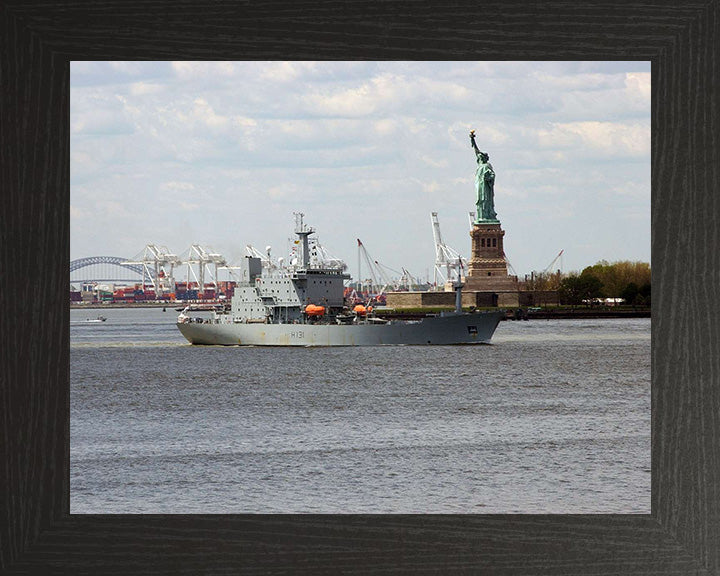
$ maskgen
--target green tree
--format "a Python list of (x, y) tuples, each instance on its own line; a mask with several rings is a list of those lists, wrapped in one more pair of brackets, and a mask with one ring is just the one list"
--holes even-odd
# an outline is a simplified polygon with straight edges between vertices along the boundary
[(614, 298), (621, 297), (623, 292), (630, 283), (634, 283), (637, 286), (649, 285), (651, 280), (650, 265), (644, 262), (620, 261), (609, 263), (603, 259), (594, 265), (584, 269), (582, 273), (589, 273), (600, 279), (602, 283), (605, 296)]
[(588, 300), (592, 303), (593, 299), (603, 296), (603, 286), (601, 280), (596, 276), (586, 271), (579, 275), (573, 273), (561, 281), (560, 285), (559, 294), (561, 303), (566, 304), (577, 305), (582, 304), (584, 300)]
[(627, 304), (637, 304), (636, 300), (639, 294), (639, 288), (637, 284), (633, 282), (631, 282), (625, 286), (619, 297), (623, 299)]
[(638, 297), (642, 299), (642, 302), (637, 302), (650, 307), (651, 303), (651, 285), (648, 281), (648, 283), (643, 285), (639, 289), (639, 293)]

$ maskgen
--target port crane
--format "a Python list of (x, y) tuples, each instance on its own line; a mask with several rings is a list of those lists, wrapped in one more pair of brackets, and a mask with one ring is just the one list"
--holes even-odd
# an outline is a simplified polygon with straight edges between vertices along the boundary
[[(539, 272), (532, 271), (530, 276), (531, 282), (531, 286), (536, 290), (542, 290), (549, 289), (559, 284), (562, 266), (562, 261), (561, 259), (564, 252), (563, 248), (555, 257), (545, 269), (538, 273)], [(559, 259), (561, 263), (557, 275), (553, 274), (551, 271)]]
[[(217, 291), (218, 271), (219, 268), (227, 268), (227, 262), (221, 254), (213, 252), (211, 247), (209, 250), (197, 244), (194, 244), (183, 254), (182, 261), (187, 267), (187, 280), (189, 280), (191, 275), (197, 283), (200, 291), (204, 291), (206, 268), (212, 278), (212, 283)], [(215, 268), (213, 275), (211, 266)]]
[(542, 272), (543, 276), (544, 275), (548, 274), (558, 260), (561, 262), (559, 271), (561, 272), (562, 270), (562, 262), (561, 258), (564, 252), (564, 249), (562, 249), (553, 260)]
[(513, 276), (517, 276), (517, 273), (504, 252), (503, 250), (503, 257), (507, 266), (508, 269)]
[[(380, 294), (391, 284), (391, 280), (384, 271), (370, 255), (361, 240), (357, 238), (358, 248), (358, 282), (361, 288), (366, 286), (373, 294)], [(369, 286), (364, 285), (361, 273), (361, 264), (363, 260), (368, 269), (369, 278), (370, 282)]]
[[(372, 258), (361, 240), (357, 238), (358, 246), (358, 285), (357, 290), (361, 292), (368, 290), (373, 294), (378, 295), (382, 294), (389, 289), (397, 291), (406, 289), (410, 292), (413, 288), (413, 284), (419, 285), (420, 281), (412, 276), (406, 268), (402, 267), (402, 272), (389, 267)], [(369, 284), (363, 284), (361, 266), (363, 261), (368, 270), (369, 277)], [(394, 278), (390, 276), (390, 272), (399, 275)]]
[[(443, 285), (459, 274), (461, 269), (467, 269), (467, 261), (456, 251), (443, 242), (437, 212), (432, 212), (431, 217), (436, 255), (434, 274), (434, 284), (438, 286), (438, 279), (440, 279)], [(470, 213), (472, 222), (475, 213)]]
[(160, 294), (167, 291), (171, 292), (175, 290), (175, 282), (174, 271), (175, 267), (183, 264), (183, 261), (174, 254), (169, 251), (167, 247), (148, 244), (141, 253), (131, 260), (124, 262), (125, 264), (140, 265), (142, 268), (142, 283), (143, 289), (147, 284), (151, 284), (156, 294)]
[(407, 286), (408, 291), (413, 291), (413, 286), (417, 287), (416, 288), (422, 284), (421, 280), (417, 277), (412, 275), (406, 268), (402, 267), (402, 275), (400, 279), (401, 286)]
[(403, 290), (412, 291), (414, 283), (416, 285), (420, 284), (419, 280), (411, 275), (411, 273), (406, 268), (402, 267), (400, 272), (375, 260), (374, 263), (381, 271), (389, 271), (397, 275), (396, 277), (388, 278), (387, 272), (382, 276), (386, 282), (386, 286), (391, 285), (394, 291), (398, 291)]

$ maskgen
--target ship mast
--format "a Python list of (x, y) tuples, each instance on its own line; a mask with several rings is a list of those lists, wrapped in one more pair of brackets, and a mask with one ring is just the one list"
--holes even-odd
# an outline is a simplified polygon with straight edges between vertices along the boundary
[(295, 233), (300, 237), (302, 244), (302, 255), (300, 261), (302, 264), (302, 269), (307, 270), (309, 263), (309, 245), (308, 236), (316, 231), (311, 227), (306, 226), (303, 222), (304, 213), (298, 213), (294, 213), (296, 222)]

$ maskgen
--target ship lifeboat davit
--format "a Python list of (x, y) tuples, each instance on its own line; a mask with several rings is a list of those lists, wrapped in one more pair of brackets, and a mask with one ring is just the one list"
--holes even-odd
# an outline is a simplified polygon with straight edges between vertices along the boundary
[(305, 307), (305, 312), (308, 316), (317, 317), (323, 316), (325, 313), (325, 307), (310, 304)]

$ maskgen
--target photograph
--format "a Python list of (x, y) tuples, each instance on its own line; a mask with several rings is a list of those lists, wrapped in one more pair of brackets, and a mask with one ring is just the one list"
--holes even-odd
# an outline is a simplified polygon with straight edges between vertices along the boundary
[(70, 513), (79, 514), (650, 514), (651, 500), (651, 63), (644, 61), (87, 61), (70, 62), (70, 295)]

